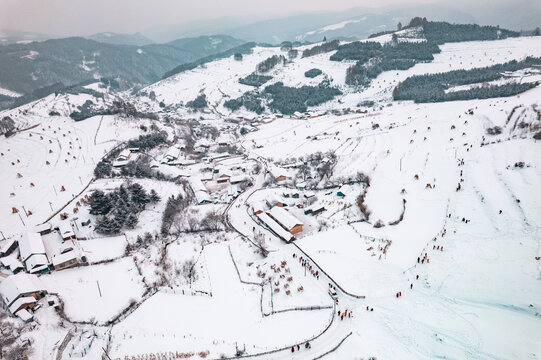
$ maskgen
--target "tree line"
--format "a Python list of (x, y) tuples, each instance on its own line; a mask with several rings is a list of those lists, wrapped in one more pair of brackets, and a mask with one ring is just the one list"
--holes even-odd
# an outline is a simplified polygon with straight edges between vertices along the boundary
[(416, 102), (435, 102), (483, 98), (502, 97), (515, 95), (537, 86), (537, 82), (527, 83), (511, 83), (500, 85), (487, 85), (459, 91), (445, 91), (456, 86), (487, 83), (496, 80), (503, 79), (503, 72), (512, 72), (528, 68), (537, 65), (541, 65), (541, 58), (528, 57), (525, 60), (519, 61), (514, 60), (503, 64), (499, 64), (487, 67), (467, 70), (456, 70), (443, 73), (419, 75), (411, 76), (397, 85), (393, 92), (393, 98), (396, 100), (413, 100)]

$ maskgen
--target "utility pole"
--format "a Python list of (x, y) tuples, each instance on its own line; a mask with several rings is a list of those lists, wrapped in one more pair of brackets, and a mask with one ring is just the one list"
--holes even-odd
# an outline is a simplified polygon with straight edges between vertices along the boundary
[(105, 356), (106, 354), (107, 359), (111, 360), (111, 359), (108, 354), (106, 350), (102, 347), (102, 351), (103, 349)]
[(23, 226), (26, 226), (20, 214), (21, 213), (17, 213), (20, 219), (23, 224)]

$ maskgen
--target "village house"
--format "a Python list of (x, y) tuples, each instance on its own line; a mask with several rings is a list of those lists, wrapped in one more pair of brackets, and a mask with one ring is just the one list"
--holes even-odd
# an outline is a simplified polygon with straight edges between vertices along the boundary
[(63, 241), (72, 240), (72, 241), (76, 239), (76, 236), (74, 232), (71, 224), (67, 221), (63, 221), (59, 224), (58, 229), (59, 231)]
[(24, 265), (17, 259), (13, 255), (11, 256), (0, 257), (0, 265), (1, 265), (7, 269), (8, 269), (14, 274), (18, 273), (19, 272), (24, 271)]
[(122, 167), (126, 165), (129, 161), (135, 160), (137, 156), (136, 154), (132, 154), (129, 149), (124, 149), (117, 157), (115, 161), (113, 161), (113, 167)]
[(231, 176), (229, 180), (231, 184), (237, 184), (245, 182), (250, 182), (251, 180), (252, 179), (248, 176), (243, 174), (239, 175), (237, 175)]
[(166, 153), (161, 161), (162, 164), (167, 164), (177, 160), (180, 158), (182, 150), (177, 146), (173, 146), (169, 147)]
[(189, 181), (190, 186), (193, 192), (196, 199), (197, 204), (199, 205), (211, 203), (212, 201), (209, 194), (207, 189), (201, 180), (202, 179), (196, 178), (190, 178)]
[(288, 211), (282, 207), (274, 206), (268, 214), (270, 216), (277, 222), (286, 230), (292, 234), (296, 234), (302, 231), (303, 227), (303, 223), (294, 216)]
[(0, 283), (0, 295), (3, 302), (3, 306), (7, 309), (14, 315), (16, 315), (25, 321), (30, 321), (33, 319), (33, 315), (30, 311), (36, 306), (38, 300), (44, 296), (47, 292), (44, 286), (36, 275), (22, 273), (9, 276)]
[(19, 241), (19, 247), (21, 260), (29, 273), (48, 272), (48, 267), (49, 263), (40, 233), (28, 232), (27, 231)]
[(287, 171), (279, 167), (275, 166), (269, 166), (269, 173), (273, 179), (277, 182), (281, 182), (287, 180), (288, 176), (288, 175)]
[(45, 235), (52, 232), (53, 228), (51, 223), (47, 222), (39, 225), (37, 225), (33, 228), (33, 232), (36, 232), (40, 234), (41, 235)]
[(216, 140), (216, 143), (221, 146), (224, 146), (233, 144), (236, 141), (230, 136), (225, 134), (221, 134)]
[(53, 266), (55, 270), (61, 270), (69, 268), (77, 265), (78, 263), (78, 257), (76, 251), (72, 250), (62, 253), (53, 256), (52, 261)]

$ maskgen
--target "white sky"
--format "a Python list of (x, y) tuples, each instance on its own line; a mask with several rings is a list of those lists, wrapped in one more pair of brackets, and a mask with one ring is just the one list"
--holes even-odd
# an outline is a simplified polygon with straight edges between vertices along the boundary
[(337, 11), (355, 7), (368, 7), (415, 3), (427, 3), (435, 0), (294, 0), (0, 0), (0, 29), (11, 29), (40, 32), (45, 34), (66, 36), (73, 35), (87, 35), (98, 32), (109, 31), (124, 33), (132, 33), (154, 27), (172, 25), (200, 19), (209, 19), (227, 16), (238, 16), (255, 15), (269, 17), (287, 15), (302, 12), (327, 11)]

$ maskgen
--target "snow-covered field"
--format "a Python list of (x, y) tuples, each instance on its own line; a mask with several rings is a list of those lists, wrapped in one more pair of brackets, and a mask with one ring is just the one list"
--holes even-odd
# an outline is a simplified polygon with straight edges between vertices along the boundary
[[(514, 97), (427, 104), (391, 101), (393, 87), (411, 75), (479, 67), (541, 55), (540, 38), (523, 37), (506, 40), (444, 44), (432, 63), (418, 64), (409, 70), (384, 72), (363, 92), (345, 86), (345, 71), (350, 63), (329, 61), (330, 53), (295, 60), (271, 70), (272, 82), (280, 81), (289, 86), (315, 85), (326, 76), (345, 93), (314, 110), (355, 108), (361, 100), (374, 100), (376, 105), (348, 115), (327, 114), (302, 120), (265, 113), (262, 117), (274, 119), (256, 124), (255, 131), (240, 135), (240, 125), (223, 122), (231, 114), (222, 103), (252, 89), (237, 80), (255, 71), (256, 64), (273, 55), (286, 54), (278, 48), (257, 47), (240, 62), (231, 58), (215, 61), (150, 85), (134, 96), (122, 93), (140, 109), (172, 117), (167, 122), (99, 115), (76, 123), (68, 115), (92, 96), (88, 95), (54, 95), (0, 114), (12, 117), (21, 131), (0, 141), (0, 231), (8, 240), (51, 218), (56, 225), (61, 208), (77, 225), (78, 245), (90, 264), (39, 276), (48, 291), (63, 300), (63, 312), (56, 313), (41, 299), (42, 308), (36, 311), (37, 327), (27, 331), (35, 346), (32, 359), (55, 357), (64, 338), (68, 347), (58, 358), (100, 358), (105, 350), (111, 359), (137, 358), (170, 352), (186, 357), (215, 359), (242, 353), (254, 355), (267, 359), (313, 359), (342, 344), (325, 358), (432, 359), (538, 359), (541, 355), (541, 247), (538, 228), (541, 224), (541, 156), (533, 134), (541, 129), (541, 90), (540, 86)], [(208, 143), (217, 148), (217, 137), (203, 135), (203, 124), (229, 136), (242, 154), (210, 161), (211, 149), (203, 153), (184, 149), (183, 158), (197, 161), (193, 166), (159, 164), (170, 144), (148, 151), (157, 170), (177, 179), (163, 180), (119, 177), (93, 180), (95, 164), (119, 143), (136, 137), (153, 124), (170, 135), (193, 136), (194, 144)], [(109, 191), (133, 181), (162, 197), (139, 212), (139, 224), (112, 237), (94, 232), (97, 218), (81, 200), (95, 190)], [(296, 179), (272, 182), (268, 170), (320, 153), (334, 155), (331, 174), (317, 183), (318, 189), (303, 190), (297, 168), (287, 171)], [(253, 214), (261, 203), (266, 211), (279, 202), (304, 225), (291, 244), (286, 244)], [(174, 220), (169, 235), (162, 235), (162, 217), (169, 197), (178, 195), (191, 201)], [(209, 177), (204, 189), (220, 189), (198, 206), (185, 179)], [(233, 168), (250, 179), (245, 189), (216, 181), (222, 169)], [(221, 225), (214, 230), (188, 229), (189, 222), (214, 213)], [(202, 92), (208, 97), (210, 114), (193, 112), (182, 106)], [(342, 180), (360, 173), (369, 176), (369, 183), (342, 184)], [(319, 67), (324, 73), (315, 79), (305, 78), (304, 71)], [(304, 211), (324, 205), (325, 210), (316, 216)], [(358, 205), (360, 194), (368, 211), (364, 215)], [(337, 289), (337, 303), (328, 292), (329, 285)], [(0, 277), (7, 277), (10, 270), (1, 268)], [(375, 40), (389, 42), (390, 34)], [(488, 135), (496, 126), (502, 133)], [(351, 314), (341, 320), (338, 311)], [(156, 101), (144, 95), (154, 92)], [(313, 347), (303, 348), (308, 339)]]
[(141, 278), (131, 258), (127, 257), (107, 264), (94, 265), (86, 267), (65, 270), (40, 277), (51, 293), (56, 293), (64, 300), (65, 306), (64, 310), (69, 319), (76, 321), (87, 321), (99, 323), (104, 323), (117, 315), (133, 301), (141, 300), (144, 290)]

